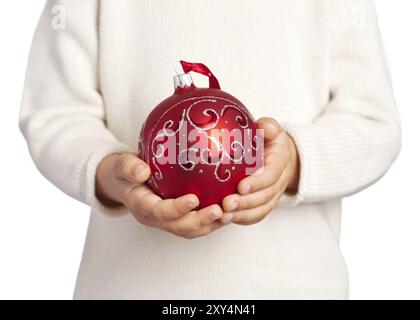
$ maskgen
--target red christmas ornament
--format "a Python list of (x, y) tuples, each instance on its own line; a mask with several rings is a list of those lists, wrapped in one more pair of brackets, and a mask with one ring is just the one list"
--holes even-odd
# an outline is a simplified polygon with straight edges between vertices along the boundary
[[(218, 80), (204, 64), (181, 62), (185, 74), (179, 75), (174, 78), (175, 91), (173, 95), (162, 102), (151, 112), (141, 130), (139, 142), (139, 157), (149, 164), (151, 171), (151, 176), (148, 182), (149, 186), (162, 198), (175, 198), (188, 194), (194, 194), (198, 196), (201, 208), (214, 204), (221, 204), (223, 198), (236, 192), (238, 183), (244, 178), (262, 166), (263, 140), (257, 133), (257, 126), (252, 116), (243, 104), (233, 96), (221, 90)], [(191, 70), (209, 77), (210, 88), (197, 88), (194, 84), (190, 74)]]

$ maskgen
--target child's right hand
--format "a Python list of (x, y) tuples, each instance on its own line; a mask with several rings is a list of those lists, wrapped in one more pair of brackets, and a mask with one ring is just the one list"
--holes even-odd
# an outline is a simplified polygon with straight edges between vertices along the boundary
[(156, 227), (184, 238), (190, 239), (208, 235), (230, 221), (230, 214), (222, 220), (224, 213), (219, 205), (213, 205), (195, 212), (194, 210), (199, 204), (199, 200), (194, 194), (186, 195), (176, 199), (168, 199), (164, 200), (155, 194), (145, 183), (150, 175), (150, 169), (148, 165), (133, 154), (113, 154), (102, 160), (98, 167), (96, 175), (96, 192), (97, 196), (105, 205), (110, 206), (124, 205), (129, 209), (137, 220), (142, 224), (147, 226)]

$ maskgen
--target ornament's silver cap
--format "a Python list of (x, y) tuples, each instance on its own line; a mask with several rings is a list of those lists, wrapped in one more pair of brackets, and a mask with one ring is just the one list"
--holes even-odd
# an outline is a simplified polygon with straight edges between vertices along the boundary
[(175, 90), (179, 88), (182, 88), (191, 86), (193, 84), (193, 80), (191, 74), (187, 73), (179, 75), (178, 75), (174, 77), (174, 86)]

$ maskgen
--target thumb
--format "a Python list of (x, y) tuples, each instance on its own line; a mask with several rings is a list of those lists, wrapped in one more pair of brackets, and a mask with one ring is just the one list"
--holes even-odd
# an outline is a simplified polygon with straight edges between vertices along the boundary
[(264, 139), (270, 141), (271, 141), (277, 138), (279, 134), (283, 131), (281, 127), (275, 119), (264, 117), (265, 118), (261, 118), (257, 121), (257, 125), (258, 129), (260, 129), (264, 130)]
[(115, 174), (117, 178), (128, 181), (134, 184), (142, 184), (146, 182), (150, 175), (150, 169), (148, 165), (143, 161), (133, 154), (123, 154), (119, 155), (116, 161), (114, 169), (115, 169)]

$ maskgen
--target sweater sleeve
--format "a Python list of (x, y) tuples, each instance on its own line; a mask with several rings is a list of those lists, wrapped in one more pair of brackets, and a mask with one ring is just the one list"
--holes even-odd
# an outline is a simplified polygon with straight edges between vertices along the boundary
[(46, 5), (37, 29), (30, 54), (20, 117), (20, 128), (27, 141), (31, 155), (36, 165), (43, 175), (65, 193), (78, 200), (105, 214), (115, 214), (125, 209), (121, 208), (110, 209), (102, 205), (95, 196), (95, 179), (97, 166), (104, 157), (112, 153), (132, 151), (129, 147), (119, 142), (113, 134), (106, 128), (104, 105), (100, 92), (98, 76), (98, 0), (49, 0)]
[(400, 148), (400, 129), (399, 116), (395, 104), (388, 72), (384, 58), (373, 0), (330, 0), (331, 17), (330, 34), (330, 101), (322, 114), (310, 124), (283, 124), (285, 129), (295, 141), (301, 161), (301, 173), (298, 193), (294, 196), (285, 196), (282, 202), (288, 205), (295, 205), (301, 202), (318, 202), (334, 198), (341, 198), (355, 193), (367, 187), (379, 179), (389, 168), (398, 155)]

